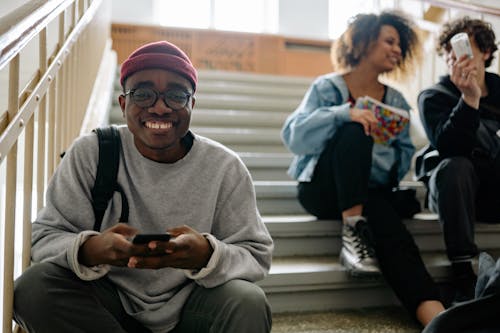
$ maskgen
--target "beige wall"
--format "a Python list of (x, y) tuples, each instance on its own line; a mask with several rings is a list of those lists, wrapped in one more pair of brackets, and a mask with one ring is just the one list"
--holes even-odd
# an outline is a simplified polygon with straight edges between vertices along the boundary
[(165, 27), (114, 23), (112, 27), (113, 48), (118, 52), (118, 64), (122, 62), (133, 50), (144, 43), (160, 40), (169, 40), (185, 51), (198, 69), (208, 69), (297, 76), (315, 76), (332, 71), (330, 59), (330, 42), (326, 40), (317, 40), (290, 38), (284, 36), (195, 29), (169, 28)]

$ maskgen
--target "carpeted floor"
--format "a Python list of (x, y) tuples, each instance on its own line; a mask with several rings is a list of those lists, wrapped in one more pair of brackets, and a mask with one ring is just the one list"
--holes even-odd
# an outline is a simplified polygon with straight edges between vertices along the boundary
[(278, 314), (273, 315), (273, 326), (272, 333), (419, 333), (421, 329), (402, 308), (394, 307), (388, 307), (384, 308), (367, 309), (349, 310), (342, 310), (327, 312), (296, 313)]

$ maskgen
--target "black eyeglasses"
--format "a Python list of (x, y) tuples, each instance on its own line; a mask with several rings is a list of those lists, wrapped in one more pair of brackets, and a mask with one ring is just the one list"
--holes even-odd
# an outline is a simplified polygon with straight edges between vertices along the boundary
[(142, 108), (147, 108), (151, 107), (156, 104), (157, 101), (160, 96), (163, 96), (163, 100), (168, 107), (174, 110), (182, 109), (182, 108), (186, 107), (189, 100), (192, 95), (186, 92), (181, 89), (172, 89), (162, 92), (161, 93), (153, 89), (149, 88), (137, 88), (126, 91), (124, 95), (130, 95), (132, 101), (138, 106)]

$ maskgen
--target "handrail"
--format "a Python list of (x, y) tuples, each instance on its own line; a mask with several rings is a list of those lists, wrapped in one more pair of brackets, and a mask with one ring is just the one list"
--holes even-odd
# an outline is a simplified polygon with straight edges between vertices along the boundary
[[(43, 91), (45, 91), (59, 69), (68, 55), (68, 52), (58, 52), (56, 56), (30, 95), (16, 114), (14, 118), (10, 121), (4, 135), (0, 135), (0, 164), (7, 154), (7, 153), (15, 142), (17, 141), (17, 138), (24, 129), (24, 126), (31, 117), (37, 105), (40, 101)], [(90, 6), (85, 14), (72, 31), (60, 49), (65, 50), (69, 50), (75, 42), (77, 38), (76, 38), (89, 22), (90, 18), (94, 16), (96, 11), (99, 6), (100, 1), (94, 1)], [(16, 136), (11, 135), (7, 136), (6, 133), (16, 133)]]
[(28, 43), (34, 37), (50, 22), (75, 1), (72, 0), (35, 0), (27, 3), (5, 16), (0, 18), (0, 69), (6, 66)]
[(500, 16), (500, 9), (488, 6), (466, 2), (458, 0), (423, 0), (421, 1), (426, 2), (436, 6), (449, 9), (453, 8), (454, 9), (458, 9), (467, 11), (471, 11), (482, 14), (487, 14), (496, 16)]
[[(0, 294), (3, 290), (3, 299), (0, 303), (1, 332), (12, 332), (13, 298), (14, 278), (30, 264), (31, 224), (33, 212), (42, 208), (47, 185), (60, 159), (59, 154), (81, 133), (83, 125), (91, 128), (102, 125), (102, 119), (95, 116), (107, 113), (108, 106), (94, 101), (108, 101), (113, 92), (112, 85), (116, 68), (116, 58), (111, 50), (110, 29), (110, 9), (110, 2), (103, 0), (33, 0), (0, 19), (0, 69), (8, 69), (8, 85), (0, 93), (8, 98), (7, 111), (0, 109), (0, 191), (2, 195), (0, 202), (0, 244), (4, 248), (0, 263), (3, 270), (0, 280)], [(34, 62), (21, 70), (20, 61), (21, 53), (30, 55)], [(55, 37), (55, 49), (49, 51), (48, 37)], [(30, 47), (35, 41), (39, 44), (37, 51)], [(49, 27), (53, 22), (56, 28), (49, 33)]]

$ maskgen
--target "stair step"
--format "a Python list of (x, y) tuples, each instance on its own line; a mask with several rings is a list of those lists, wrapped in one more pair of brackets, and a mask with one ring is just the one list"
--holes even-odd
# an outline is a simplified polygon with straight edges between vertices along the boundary
[(196, 94), (196, 104), (197, 108), (206, 109), (233, 109), (236, 107), (246, 110), (276, 111), (287, 112), (291, 112), (298, 106), (302, 99), (303, 98), (289, 98), (263, 97), (255, 98), (251, 96), (237, 95), (225, 94), (221, 92), (220, 94)]
[(225, 110), (209, 109), (204, 109), (196, 108), (192, 113), (192, 118), (191, 122), (193, 126), (200, 127), (204, 126), (207, 127), (233, 127), (254, 128), (259, 127), (270, 128), (281, 128), (281, 127), (289, 113), (287, 112), (270, 112), (250, 110), (239, 110), (229, 109)]
[(242, 159), (246, 166), (250, 168), (255, 167), (262, 167), (271, 168), (273, 167), (278, 168), (282, 168), (283, 170), (287, 170), (293, 158), (292, 153), (280, 153), (248, 152), (240, 152), (239, 155)]
[[(258, 283), (265, 291), (274, 313), (294, 311), (312, 311), (393, 305), (400, 304), (392, 291), (381, 277), (367, 279), (350, 277), (347, 271), (338, 261), (337, 257), (314, 256), (316, 257), (292, 257), (274, 258), (268, 277)], [(442, 253), (428, 253), (423, 255), (424, 262), (436, 282), (443, 282), (449, 277), (449, 262)]]
[[(288, 177), (288, 180), (254, 180), (254, 185), (256, 193), (258, 206), (262, 215), (280, 215), (301, 214), (304, 210), (299, 203), (297, 199), (297, 181), (291, 180)], [(406, 181), (401, 183), (401, 186), (413, 188), (417, 190), (416, 197), (421, 203), (422, 208), (426, 194), (426, 189), (423, 183), (415, 181)], [(283, 168), (283, 172), (286, 173), (286, 168)], [(282, 177), (283, 179), (287, 177)]]
[(284, 87), (303, 87), (307, 88), (314, 79), (314, 78), (309, 77), (276, 75), (268, 74), (258, 74), (246, 72), (223, 71), (215, 70), (198, 70), (199, 85), (206, 84), (210, 84), (214, 81), (233, 82), (239, 82), (259, 84), (267, 84), (278, 85)]
[(218, 94), (222, 92), (235, 95), (245, 95), (254, 96), (260, 98), (260, 96), (268, 96), (286, 98), (290, 97), (295, 99), (298, 96), (303, 96), (307, 90), (307, 86), (287, 86), (278, 85), (274, 82), (253, 82), (215, 81), (211, 82), (201, 81), (196, 92), (198, 94)]
[[(274, 257), (304, 255), (308, 256), (321, 255), (331, 255), (336, 256), (340, 253), (341, 245), (341, 220), (320, 220), (306, 213), (299, 215), (264, 215), (263, 220), (273, 238), (275, 244)], [(414, 238), (417, 245), (422, 253), (440, 251), (444, 253), (445, 247), (441, 228), (437, 215), (429, 212), (422, 212), (409, 219), (404, 220), (405, 225)], [(475, 241), (481, 249), (488, 250), (500, 249), (500, 244), (497, 240), (500, 236), (500, 224), (475, 223)]]
[(289, 153), (283, 153), (242, 152), (238, 153), (242, 160), (249, 170), (254, 181), (288, 181), (291, 179), (287, 174), (288, 167), (292, 159), (292, 155)]
[(275, 145), (282, 146), (282, 142), (280, 136), (280, 130), (272, 128), (230, 128), (208, 127), (195, 127), (191, 127), (192, 131), (200, 135), (210, 138), (223, 144), (234, 144)]

